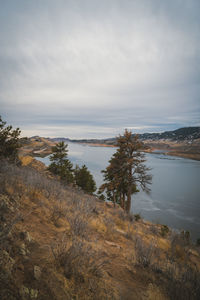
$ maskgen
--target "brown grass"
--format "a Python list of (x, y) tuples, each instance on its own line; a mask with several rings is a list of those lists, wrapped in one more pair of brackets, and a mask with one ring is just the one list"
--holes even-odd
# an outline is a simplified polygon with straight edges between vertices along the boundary
[[(54, 178), (47, 177), (45, 171), (40, 171), (27, 167), (17, 167), (3, 163), (0, 167), (0, 189), (1, 219), (5, 238), (1, 240), (1, 253), (4, 253), (3, 260), (7, 257), (6, 263), (0, 266), (0, 275), (3, 280), (0, 284), (1, 292), (1, 299), (23, 299), (23, 290), (30, 294), (32, 289), (38, 291), (37, 299), (157, 299), (180, 299), (183, 294), (180, 290), (181, 285), (185, 295), (191, 294), (191, 299), (198, 299), (199, 293), (198, 287), (199, 283), (200, 256), (198, 249), (185, 240), (185, 235), (176, 235), (170, 231), (163, 238), (160, 233), (163, 225), (157, 225), (141, 220), (137, 222), (120, 209), (109, 206), (93, 197), (64, 186)], [(39, 266), (41, 273), (40, 281), (34, 278), (34, 266)], [(31, 241), (25, 238), (25, 231), (31, 236)], [(10, 268), (11, 272), (5, 271)], [(6, 273), (7, 277), (2, 277)], [(16, 218), (19, 214), (20, 218)]]

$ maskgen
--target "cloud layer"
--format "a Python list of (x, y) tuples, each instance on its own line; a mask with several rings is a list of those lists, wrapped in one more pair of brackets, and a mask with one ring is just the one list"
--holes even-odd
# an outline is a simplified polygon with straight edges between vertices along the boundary
[(199, 17), (200, 5), (199, 0), (171, 0), (167, 1), (149, 0), (122, 1), (118, 0), (55, 1), (51, 0), (25, 1), (0, 1), (0, 114), (9, 122), (23, 129), (23, 133), (27, 135), (38, 134), (48, 136), (62, 136), (79, 138), (86, 137), (109, 137), (117, 134), (127, 127), (132, 128), (139, 132), (150, 131), (158, 131), (185, 126), (200, 125), (200, 21)]

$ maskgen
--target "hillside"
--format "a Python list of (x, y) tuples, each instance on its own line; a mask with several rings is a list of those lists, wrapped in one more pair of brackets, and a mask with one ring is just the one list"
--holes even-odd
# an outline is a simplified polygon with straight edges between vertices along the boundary
[(57, 178), (50, 175), (43, 164), (28, 156), (23, 156), (21, 168), (1, 160), (0, 169), (0, 210), (1, 216), (0, 251), (0, 300), (34, 299), (43, 300), (84, 299), (134, 299), (168, 300), (185, 299), (200, 299), (200, 248), (191, 244), (188, 232), (175, 233), (166, 226), (147, 222), (131, 215), (126, 215), (120, 207), (114, 207), (109, 203), (102, 202), (95, 197), (86, 194), (70, 186), (63, 186)]
[(33, 136), (35, 137), (27, 138), (21, 138), (21, 147), (19, 150), (19, 155), (21, 156), (25, 156), (29, 155), (36, 156), (34, 157), (40, 156), (44, 157), (50, 154), (51, 154), (51, 149), (55, 144), (55, 142), (50, 140), (50, 139), (37, 136)]

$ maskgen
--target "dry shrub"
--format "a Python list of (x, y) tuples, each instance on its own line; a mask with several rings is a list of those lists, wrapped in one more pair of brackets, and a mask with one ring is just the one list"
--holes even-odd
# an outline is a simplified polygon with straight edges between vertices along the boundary
[(87, 239), (89, 238), (89, 225), (90, 221), (93, 216), (96, 209), (96, 203), (94, 199), (89, 197), (84, 196), (80, 197), (74, 196), (71, 200), (69, 211), (67, 215), (67, 220), (69, 223), (71, 228), (71, 232), (72, 236), (78, 236)]
[(105, 234), (107, 239), (111, 239), (110, 240), (114, 239), (115, 234), (116, 232), (115, 228), (115, 224), (112, 218), (108, 216), (104, 216), (104, 219), (103, 219), (105, 226), (106, 230)]
[(122, 221), (126, 221), (129, 216), (129, 214), (127, 215), (124, 211), (123, 209), (118, 209), (118, 216)]
[(63, 261), (68, 248), (69, 248), (70, 239), (69, 238), (65, 232), (62, 237), (52, 244), (51, 245), (51, 250), (55, 260), (56, 265), (63, 265)]
[(12, 199), (5, 195), (0, 194), (0, 221), (1, 219), (0, 226), (0, 247), (5, 244), (5, 240), (6, 240), (13, 229), (16, 223), (17, 223), (22, 220), (23, 217), (20, 211), (18, 210), (16, 202), (12, 200)]
[(134, 238), (132, 227), (130, 223), (129, 222), (128, 226), (125, 236), (127, 239), (131, 240), (135, 239)]
[(105, 270), (104, 271), (105, 266), (108, 262), (103, 255), (94, 251), (91, 246), (81, 239), (75, 238), (71, 242), (65, 236), (61, 241), (52, 247), (52, 251), (54, 255), (55, 259), (64, 270), (64, 274), (68, 280), (73, 280), (74, 284), (74, 293), (81, 299), (113, 299), (113, 291), (111, 286), (107, 285), (106, 280), (107, 276)]
[(172, 263), (167, 269), (164, 274), (164, 275), (167, 279), (166, 284), (166, 291), (170, 299), (177, 300), (196, 300), (200, 299), (200, 274), (198, 270), (187, 265), (180, 265), (176, 263)]
[(130, 213), (126, 215), (127, 220), (131, 222), (132, 224), (135, 220), (135, 215), (132, 213)]
[(190, 243), (190, 239), (189, 241), (186, 234), (186, 238), (181, 232), (180, 234), (174, 233), (172, 233), (171, 238), (171, 256), (176, 258), (177, 259), (182, 260), (182, 261), (188, 258), (188, 246)]
[(145, 268), (152, 266), (154, 264), (155, 260), (157, 260), (159, 256), (159, 249), (157, 248), (154, 240), (150, 243), (148, 244), (143, 241), (139, 236), (136, 236), (135, 239), (135, 252), (136, 264)]
[(155, 235), (158, 235), (159, 234), (159, 230), (157, 226), (158, 225), (152, 224), (149, 226), (150, 232), (151, 232)]
[[(144, 267), (156, 273), (159, 273), (159, 279), (163, 282), (166, 289), (166, 292), (170, 299), (177, 300), (195, 300), (200, 299), (200, 272), (193, 266), (186, 264), (187, 259), (180, 263), (177, 262), (177, 253), (172, 251), (168, 255), (164, 261), (159, 259), (160, 255), (159, 249), (156, 245), (154, 240), (149, 244), (145, 243), (141, 238), (137, 236), (135, 240), (135, 253), (136, 265)], [(177, 247), (186, 254), (183, 246), (181, 247), (180, 243), (184, 243), (181, 239), (180, 235), (174, 235), (172, 248)]]
[[(39, 190), (43, 192), (46, 197), (52, 197), (56, 199), (62, 199), (65, 192), (60, 182), (54, 179), (50, 179), (46, 177), (40, 172), (30, 167), (21, 167), (11, 164), (6, 161), (1, 161), (0, 168), (0, 187), (2, 192), (5, 192), (5, 187), (8, 182), (10, 185), (15, 187), (15, 194), (20, 194), (20, 193), (24, 195), (25, 190), (23, 189), (26, 184), (26, 192), (28, 196), (30, 192), (35, 190)], [(23, 181), (23, 185), (21, 184)]]
[(59, 219), (63, 217), (65, 217), (66, 213), (66, 203), (63, 201), (60, 200), (56, 201), (53, 205), (52, 203), (51, 210), (52, 210), (51, 213), (51, 219), (56, 227), (58, 224)]
[(95, 210), (97, 210), (96, 206), (96, 202), (94, 198), (95, 197), (92, 197), (84, 195), (78, 196), (72, 192), (71, 200), (71, 204), (73, 208), (73, 211), (79, 211), (80, 213), (85, 215), (86, 217), (91, 216), (92, 212), (93, 214)]
[(70, 225), (71, 231), (72, 236), (78, 236), (87, 239), (88, 237), (88, 229), (89, 219), (83, 214), (82, 214), (78, 211), (77, 211), (72, 214), (68, 215), (67, 219)]

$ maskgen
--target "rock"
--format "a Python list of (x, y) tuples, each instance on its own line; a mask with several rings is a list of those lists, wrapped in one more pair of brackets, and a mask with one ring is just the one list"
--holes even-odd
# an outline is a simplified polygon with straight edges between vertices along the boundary
[(24, 271), (24, 265), (19, 263), (18, 265), (17, 263), (17, 269), (23, 271)]
[(38, 295), (38, 290), (34, 289), (30, 289), (30, 298), (32, 299), (36, 299)]
[(19, 249), (19, 253), (24, 256), (26, 256), (27, 253), (25, 244), (23, 243), (22, 243)]
[(119, 249), (121, 249), (121, 246), (113, 242), (112, 242), (105, 240), (105, 243), (113, 247), (115, 247)]
[(41, 270), (39, 266), (34, 266), (33, 273), (34, 271), (34, 278), (37, 280), (39, 280), (41, 276)]
[(188, 253), (191, 255), (198, 257), (199, 257), (199, 255), (197, 251), (193, 249), (189, 249)]
[(29, 289), (27, 287), (23, 286), (21, 287), (19, 292), (21, 297), (22, 297), (23, 300), (27, 299), (27, 298), (29, 295)]
[(28, 231), (24, 231), (20, 232), (20, 238), (25, 241), (30, 242), (32, 241), (32, 238)]
[(15, 262), (15, 260), (14, 259), (10, 257), (9, 253), (7, 251), (3, 250), (1, 253), (0, 258), (0, 265), (4, 270), (6, 273), (10, 274), (12, 270), (13, 266)]
[(127, 233), (125, 231), (118, 228), (116, 228), (116, 231), (124, 235)]
[(1, 194), (0, 197), (0, 208), (1, 212), (6, 213), (10, 212), (9, 211), (13, 212), (14, 210), (13, 204), (11, 200), (8, 198), (9, 197)]
[(30, 289), (24, 286), (23, 285), (20, 289), (20, 294), (23, 300), (26, 300), (31, 298), (32, 299), (36, 299), (38, 296), (38, 290), (34, 289)]

